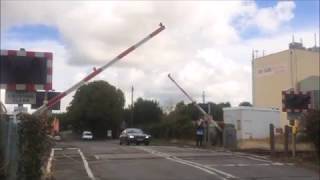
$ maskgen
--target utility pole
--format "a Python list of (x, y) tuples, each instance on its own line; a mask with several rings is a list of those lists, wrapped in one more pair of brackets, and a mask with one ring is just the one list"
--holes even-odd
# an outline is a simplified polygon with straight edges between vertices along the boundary
[(252, 77), (252, 103), (254, 107), (255, 105), (255, 76), (254, 61), (255, 57), (254, 52), (254, 48), (252, 51), (252, 59), (251, 63), (252, 73), (251, 71), (252, 75), (251, 73)]
[(258, 56), (259, 50), (255, 50), (255, 57), (258, 58)]
[(297, 128), (295, 120), (291, 120), (293, 121), (293, 124), (291, 128), (292, 128), (292, 157), (295, 158), (296, 156), (296, 138)]
[(133, 119), (133, 115), (134, 109), (133, 98), (134, 88), (132, 85), (131, 92), (131, 125), (133, 128), (133, 121), (134, 123)]

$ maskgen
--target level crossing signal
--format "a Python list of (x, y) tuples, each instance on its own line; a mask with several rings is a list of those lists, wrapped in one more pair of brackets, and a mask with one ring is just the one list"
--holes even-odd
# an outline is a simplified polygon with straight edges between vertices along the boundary
[(311, 108), (311, 96), (310, 92), (294, 91), (283, 91), (282, 94), (282, 108), (283, 112), (293, 112), (297, 113), (302, 112), (308, 112)]

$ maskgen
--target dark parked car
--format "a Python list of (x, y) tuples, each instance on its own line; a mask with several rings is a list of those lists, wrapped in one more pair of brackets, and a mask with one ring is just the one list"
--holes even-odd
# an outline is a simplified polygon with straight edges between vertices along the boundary
[(120, 138), (120, 145), (124, 144), (131, 145), (129, 144), (134, 143), (138, 145), (141, 143), (144, 143), (145, 145), (149, 145), (151, 137), (150, 135), (144, 133), (141, 129), (133, 128), (128, 128), (124, 130), (123, 130), (121, 134), (119, 140)]

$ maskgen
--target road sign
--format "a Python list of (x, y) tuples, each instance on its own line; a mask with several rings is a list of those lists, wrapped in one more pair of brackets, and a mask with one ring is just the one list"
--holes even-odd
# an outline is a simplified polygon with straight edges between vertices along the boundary
[[(32, 109), (36, 109), (43, 105), (43, 104), (45, 97), (45, 92), (41, 91), (43, 92), (36, 92), (36, 102), (31, 105), (31, 107)], [(60, 92), (47, 92), (47, 99), (48, 101), (52, 99), (60, 94)], [(60, 110), (60, 102), (58, 102), (58, 103), (51, 107), (51, 110)]]
[(14, 112), (17, 113), (27, 113), (27, 107), (19, 106), (15, 107), (14, 108)]
[(35, 104), (36, 102), (36, 96), (35, 92), (19, 91), (6, 91), (6, 95), (5, 102), (7, 104)]

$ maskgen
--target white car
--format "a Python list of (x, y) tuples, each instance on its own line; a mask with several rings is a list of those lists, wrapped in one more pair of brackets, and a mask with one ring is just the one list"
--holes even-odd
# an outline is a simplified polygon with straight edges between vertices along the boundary
[(83, 131), (82, 135), (82, 139), (85, 140), (92, 140), (93, 139), (93, 135), (91, 131)]
[(57, 135), (52, 138), (56, 141), (61, 141), (61, 136)]

